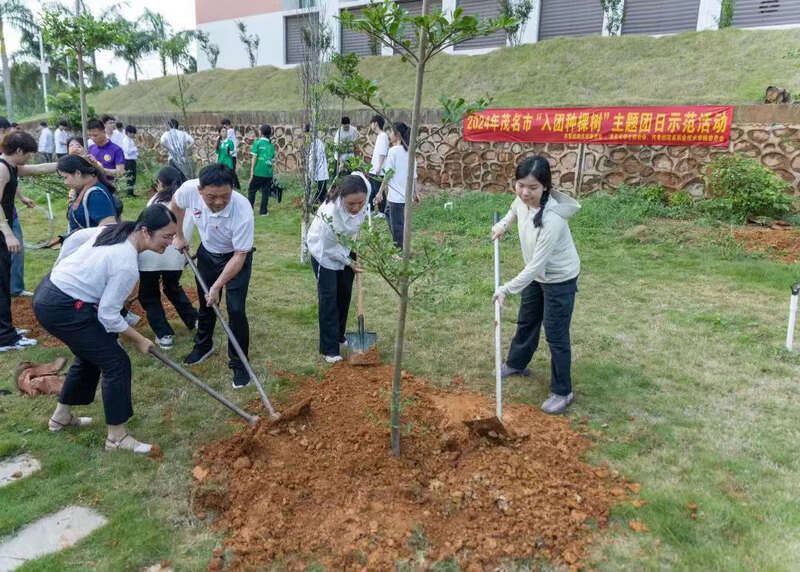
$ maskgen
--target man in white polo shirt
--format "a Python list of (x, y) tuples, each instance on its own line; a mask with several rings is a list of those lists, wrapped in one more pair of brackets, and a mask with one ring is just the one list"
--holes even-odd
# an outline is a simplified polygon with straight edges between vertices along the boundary
[[(198, 327), (193, 350), (183, 361), (188, 365), (199, 364), (213, 353), (213, 334), (215, 326), (215, 314), (210, 306), (219, 302), (221, 291), (225, 286), (226, 304), (230, 326), (245, 355), (249, 353), (249, 326), (245, 309), (246, 298), (251, 274), (254, 233), (254, 218), (252, 208), (247, 198), (233, 190), (234, 175), (232, 170), (221, 164), (211, 164), (200, 170), (199, 178), (186, 181), (174, 194), (170, 206), (178, 219), (178, 229), (174, 243), (175, 249), (184, 250), (190, 246), (183, 234), (183, 216), (191, 216), (202, 240), (197, 252), (197, 267), (210, 292), (207, 297), (200, 296)], [(234, 371), (233, 388), (245, 387), (249, 382), (249, 376), (230, 342), (228, 346), (229, 367)], [(198, 293), (203, 291), (198, 282)]]

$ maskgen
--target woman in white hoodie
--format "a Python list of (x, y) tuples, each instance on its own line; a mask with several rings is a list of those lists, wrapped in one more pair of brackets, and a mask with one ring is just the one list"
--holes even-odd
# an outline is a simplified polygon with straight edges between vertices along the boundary
[(319, 208), (308, 230), (307, 243), (315, 276), (317, 280), (320, 336), (319, 350), (327, 362), (334, 363), (341, 360), (340, 344), (345, 342), (346, 325), (355, 273), (363, 271), (357, 266), (354, 254), (348, 245), (343, 244), (342, 238), (356, 239), (367, 214), (366, 202), (371, 187), (365, 175), (358, 171), (343, 178), (329, 194), (326, 200)]
[(501, 372), (504, 378), (513, 375), (530, 376), (529, 364), (538, 346), (541, 327), (544, 323), (546, 337), (551, 353), (551, 372), (550, 397), (541, 405), (545, 413), (556, 414), (564, 412), (574, 398), (571, 379), (571, 350), (569, 330), (580, 269), (580, 261), (572, 239), (567, 220), (581, 208), (573, 198), (552, 189), (551, 174), (548, 161), (542, 155), (524, 159), (516, 168), (514, 190), (517, 196), (505, 217), (492, 228), (492, 239), (502, 237), (516, 220), (525, 266), (518, 275), (498, 288), (493, 298), (503, 304), (506, 296), (521, 293), (521, 299), (516, 332)]

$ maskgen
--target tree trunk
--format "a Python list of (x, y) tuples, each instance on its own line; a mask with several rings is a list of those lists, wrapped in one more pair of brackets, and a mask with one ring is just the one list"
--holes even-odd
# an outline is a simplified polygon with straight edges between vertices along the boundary
[(3, 81), (6, 104), (6, 111), (8, 121), (13, 121), (13, 107), (11, 87), (11, 75), (8, 60), (2, 18), (0, 14), (0, 58), (2, 62)]
[(162, 54), (159, 54), (160, 60), (161, 61), (162, 73), (163, 77), (166, 77), (167, 75), (166, 57)]
[[(412, 217), (416, 145), (419, 128), (421, 104), (425, 67), (424, 55), (427, 47), (427, 36), (420, 32), (418, 42), (418, 59), (411, 127), (408, 150), (408, 174), (406, 182), (404, 214), (405, 218), (403, 233), (403, 255), (402, 266), (403, 270), (400, 280), (400, 299), (394, 351), (394, 360), (395, 366), (392, 386), (391, 439), (392, 452), (396, 456), (400, 456), (400, 407), (401, 399), (402, 363), (409, 288), (408, 268), (411, 256)], [(421, 12), (424, 16), (427, 12), (427, 0), (422, 0)]]
[(132, 69), (133, 67), (134, 82), (138, 82), (138, 77), (136, 63), (134, 60), (133, 64)]
[[(76, 48), (77, 66), (77, 80), (79, 88), (81, 113), (81, 129), (83, 142), (88, 148), (87, 129), (87, 109), (85, 89), (84, 83), (83, 52), (82, 42), (78, 41)], [(76, 16), (80, 16), (81, 10), (81, 0), (75, 0), (75, 12)]]

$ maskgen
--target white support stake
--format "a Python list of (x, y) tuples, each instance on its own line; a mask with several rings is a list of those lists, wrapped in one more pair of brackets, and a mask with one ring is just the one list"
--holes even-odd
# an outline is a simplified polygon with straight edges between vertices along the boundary
[[(497, 419), (502, 421), (502, 377), (501, 373), (502, 367), (501, 342), (501, 306), (498, 300), (495, 303), (495, 364), (496, 386), (496, 415)], [(494, 280), (495, 292), (500, 286), (500, 243), (499, 238), (494, 240)], [(499, 220), (499, 214), (495, 211), (494, 218), (495, 225)]]
[(49, 217), (51, 221), (54, 219), (51, 202), (51, 197), (50, 192), (46, 192), (46, 198), (47, 200)]
[(798, 306), (798, 296), (800, 293), (800, 283), (796, 283), (792, 286), (791, 291), (789, 317), (786, 340), (786, 347), (788, 351), (793, 351), (793, 341), (796, 322), (796, 317)]

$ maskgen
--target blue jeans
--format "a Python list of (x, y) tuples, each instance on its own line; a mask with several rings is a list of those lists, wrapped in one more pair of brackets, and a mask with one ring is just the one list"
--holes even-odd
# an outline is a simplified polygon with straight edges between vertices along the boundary
[(11, 253), (11, 271), (10, 288), (12, 296), (17, 296), (25, 289), (24, 284), (24, 256), (23, 235), (20, 223), (18, 217), (15, 217), (11, 224), (12, 231), (20, 243), (20, 251), (16, 253)]
[(534, 281), (522, 291), (516, 333), (511, 343), (506, 362), (509, 367), (520, 370), (528, 365), (538, 347), (541, 327), (544, 323), (546, 338), (551, 352), (551, 376), (550, 391), (555, 394), (564, 396), (572, 392), (571, 367), (571, 349), (569, 329), (577, 290), (577, 277), (561, 283), (541, 283)]

